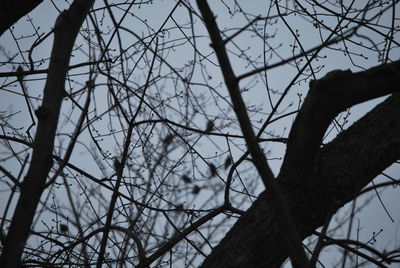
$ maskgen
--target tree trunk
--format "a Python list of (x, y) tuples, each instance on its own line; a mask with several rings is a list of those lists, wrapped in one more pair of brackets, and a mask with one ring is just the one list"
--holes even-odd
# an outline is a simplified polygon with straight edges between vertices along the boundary
[[(300, 236), (303, 239), (311, 235), (314, 230), (323, 224), (327, 216), (336, 211), (345, 204), (353, 199), (361, 189), (369, 183), (386, 168), (400, 158), (400, 95), (394, 95), (375, 108), (347, 130), (340, 134), (331, 142), (318, 150), (313, 169), (308, 175), (297, 175), (289, 170), (281, 170), (281, 174), (278, 179), (279, 185), (284, 195), (291, 212)], [(236, 223), (220, 243), (206, 259), (201, 267), (279, 267), (288, 256), (288, 251), (282, 238), (282, 234), (274, 215), (268, 190), (261, 194), (257, 200), (250, 208)], [(299, 170), (303, 169), (292, 162), (292, 166), (282, 166), (288, 169)], [(396, 81), (400, 85), (399, 74)], [(310, 152), (302, 151), (303, 155)]]

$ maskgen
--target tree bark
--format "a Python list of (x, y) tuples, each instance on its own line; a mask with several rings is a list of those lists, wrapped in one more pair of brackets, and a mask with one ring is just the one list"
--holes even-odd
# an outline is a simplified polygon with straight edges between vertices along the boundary
[(26, 15), (40, 4), (44, 0), (2, 0), (0, 6), (0, 36), (15, 23), (22, 17)]
[(84, 19), (92, 6), (94, 0), (75, 0), (71, 5), (69, 9), (60, 14), (55, 24), (54, 33), (54, 41), (49, 66), (49, 70), (44, 90), (42, 106), (38, 108), (35, 112), (38, 119), (38, 124), (34, 141), (34, 147), (30, 166), (22, 184), (20, 191), (20, 195), (6, 239), (0, 261), (3, 267), (20, 267), (22, 253), (30, 232), (30, 227), (41, 195), (44, 190), (47, 177), (53, 164), (52, 153), (54, 145), (54, 141), (62, 100), (65, 95), (64, 87), (66, 74), (68, 69), (69, 61), (74, 42)]
[[(331, 142), (320, 148), (322, 137), (334, 116), (344, 109), (360, 102), (400, 90), (400, 61), (390, 64), (382, 65), (360, 73), (343, 72), (339, 71), (328, 75), (322, 79), (311, 83), (311, 89), (293, 125), (289, 138), (287, 151), (278, 180), (279, 184), (296, 225), (301, 240), (311, 235), (313, 231), (324, 223), (326, 218), (352, 199), (381, 172), (400, 158), (400, 96), (395, 94), (376, 107), (348, 129), (340, 134)], [(236, 223), (221, 242), (205, 260), (201, 267), (279, 267), (289, 255), (271, 205), (271, 197), (267, 188), (249, 209)]]

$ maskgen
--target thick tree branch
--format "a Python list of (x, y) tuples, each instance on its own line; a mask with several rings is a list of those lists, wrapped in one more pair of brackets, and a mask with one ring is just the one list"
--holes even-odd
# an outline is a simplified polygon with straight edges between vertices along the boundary
[(43, 0), (2, 0), (0, 6), (0, 36), (10, 27), (19, 20), (19, 19), (27, 14), (39, 5)]
[[(366, 115), (347, 130), (342, 133), (331, 142), (322, 148), (318, 146), (313, 167), (306, 175), (282, 169), (278, 181), (293, 216), (298, 231), (302, 239), (312, 234), (313, 231), (324, 223), (326, 217), (357, 196), (361, 189), (369, 183), (381, 172), (400, 158), (400, 96), (396, 95), (389, 98)], [(202, 267), (279, 267), (288, 256), (288, 250), (281, 237), (279, 225), (274, 215), (272, 205), (272, 198), (269, 192), (263, 192), (257, 200), (246, 213), (237, 222), (204, 263)], [(384, 72), (385, 65), (370, 70), (369, 76), (374, 73), (377, 77), (369, 77), (370, 81), (358, 89), (351, 90), (355, 95), (357, 91), (369, 92), (374, 88), (382, 91), (391, 85), (385, 83), (393, 83), (392, 91), (400, 84), (395, 81), (382, 81), (382, 88), (377, 89), (379, 77), (387, 79), (391, 71)], [(299, 159), (297, 163), (293, 161), (291, 166), (281, 167), (303, 170), (301, 166), (303, 162)], [(362, 74), (355, 74), (345, 73), (346, 81), (350, 81), (352, 76), (359, 80)], [(360, 102), (362, 97), (350, 94), (355, 100), (352, 104)], [(391, 72), (392, 80), (399, 75), (395, 72)], [(329, 85), (327, 77), (319, 81), (326, 79), (322, 84)], [(325, 107), (321, 103), (320, 112), (325, 111)], [(307, 157), (308, 151), (302, 151), (303, 156)], [(349, 100), (341, 109), (351, 104)]]
[(46, 179), (53, 164), (52, 153), (54, 145), (54, 141), (62, 100), (65, 95), (64, 87), (66, 74), (68, 69), (69, 61), (74, 42), (82, 23), (93, 4), (93, 0), (75, 0), (67, 11), (60, 14), (55, 24), (54, 34), (55, 33), (48, 74), (44, 90), (44, 96), (42, 106), (35, 112), (38, 119), (38, 124), (34, 142), (34, 146), (31, 163), (26, 176), (22, 184), (20, 197), (17, 204), (6, 240), (0, 261), (4, 267), (20, 267), (21, 258), (24, 247), (30, 231), (30, 227), (38, 204), (45, 185)]
[[(337, 114), (344, 110), (362, 102), (387, 95), (396, 92), (400, 92), (400, 60), (394, 63), (381, 65), (362, 72), (354, 73), (350, 71), (334, 71), (329, 73), (321, 79), (310, 83), (310, 90), (294, 122), (288, 139), (286, 155), (282, 167), (281, 172), (289, 172), (295, 174), (301, 173), (305, 176), (312, 171), (316, 154), (320, 146), (324, 134), (329, 125)], [(280, 174), (286, 177), (291, 177), (291, 174)]]

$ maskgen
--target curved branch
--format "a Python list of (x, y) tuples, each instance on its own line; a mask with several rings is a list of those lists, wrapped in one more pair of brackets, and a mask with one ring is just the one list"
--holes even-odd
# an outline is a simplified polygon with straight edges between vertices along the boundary
[(311, 172), (314, 167), (315, 158), (320, 146), (324, 134), (329, 125), (338, 113), (359, 103), (400, 91), (400, 60), (393, 63), (381, 65), (362, 72), (354, 73), (350, 71), (341, 71), (337, 70), (329, 73), (322, 79), (310, 82), (310, 90), (294, 122), (288, 138), (287, 149), (281, 171), (281, 175), (286, 177), (293, 175), (287, 173), (297, 174), (300, 173), (305, 175)]
[(0, 8), (0, 36), (10, 27), (19, 20), (19, 19), (27, 14), (39, 5), (43, 0), (7, 0), (1, 1)]

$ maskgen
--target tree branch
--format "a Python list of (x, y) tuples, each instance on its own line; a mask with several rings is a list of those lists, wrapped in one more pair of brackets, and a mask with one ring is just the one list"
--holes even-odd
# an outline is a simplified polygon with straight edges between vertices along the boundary
[[(389, 98), (370, 112), (348, 129), (337, 136), (332, 142), (317, 150), (315, 165), (312, 172), (305, 177), (286, 170), (281, 171), (278, 181), (291, 212), (301, 239), (311, 235), (313, 231), (324, 223), (326, 217), (354, 198), (357, 194), (381, 172), (400, 158), (400, 96), (396, 95)], [(212, 253), (204, 262), (202, 267), (275, 267), (279, 267), (288, 256), (288, 250), (279, 232), (279, 225), (273, 210), (271, 197), (269, 192), (263, 192), (253, 205), (238, 221)], [(301, 162), (290, 167), (301, 170)], [(378, 75), (382, 69), (370, 69)], [(304, 157), (309, 152), (303, 151)], [(370, 83), (372, 88), (375, 83)]]
[(30, 231), (30, 227), (48, 175), (53, 164), (52, 153), (54, 145), (54, 141), (62, 100), (65, 95), (64, 90), (65, 79), (68, 68), (72, 48), (81, 25), (94, 1), (92, 0), (75, 0), (71, 5), (69, 9), (60, 14), (55, 24), (53, 49), (52, 49), (48, 75), (44, 89), (44, 96), (42, 105), (35, 113), (38, 119), (38, 125), (34, 141), (34, 146), (31, 163), (26, 176), (22, 184), (20, 197), (17, 204), (3, 250), (0, 262), (5, 267), (20, 267), (22, 253)]
[[(329, 73), (322, 79), (310, 82), (310, 90), (298, 114), (290, 132), (287, 145), (287, 150), (281, 170), (284, 173), (301, 174), (304, 176), (313, 171), (315, 158), (327, 128), (337, 114), (344, 110), (362, 102), (400, 91), (400, 61), (392, 63), (381, 65), (362, 72), (354, 73), (350, 71), (341, 71), (337, 70)], [(289, 174), (280, 174), (285, 177), (294, 177)]]
[(212, 12), (208, 5), (206, 0), (197, 0), (197, 4), (203, 17), (205, 24), (210, 36), (214, 50), (220, 64), (225, 83), (228, 89), (236, 115), (237, 117), (255, 166), (266, 187), (271, 194), (273, 209), (280, 226), (280, 233), (282, 234), (289, 249), (291, 259), (295, 267), (306, 267), (308, 262), (290, 213), (286, 205), (279, 187), (276, 182), (273, 174), (267, 162), (266, 158), (257, 141), (257, 138), (253, 130), (251, 122), (247, 113), (246, 107), (240, 92), (239, 85), (239, 81), (235, 75), (226, 52), (225, 44), (221, 37), (219, 29)]
[(15, 23), (22, 17), (26, 15), (40, 4), (44, 0), (5, 0), (1, 1), (0, 8), (0, 36)]

